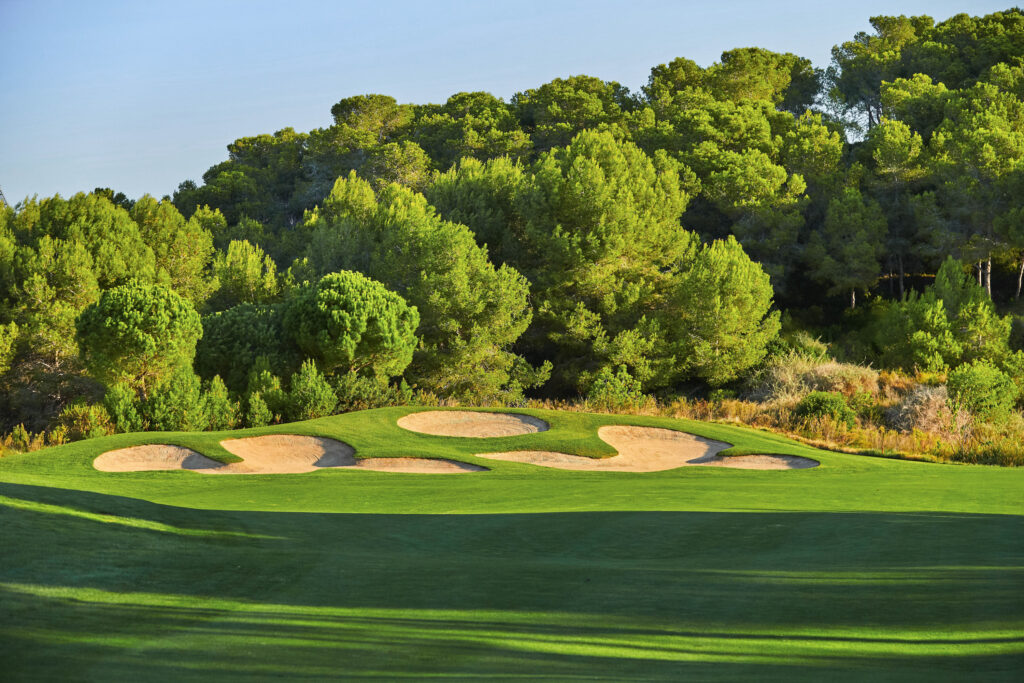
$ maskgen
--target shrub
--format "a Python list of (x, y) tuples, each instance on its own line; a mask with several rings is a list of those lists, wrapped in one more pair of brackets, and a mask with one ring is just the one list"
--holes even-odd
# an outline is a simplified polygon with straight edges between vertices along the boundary
[(214, 430), (226, 430), (231, 429), (237, 425), (239, 411), (237, 402), (231, 400), (226, 386), (219, 376), (214, 376), (210, 382), (203, 396), (204, 407), (209, 429)]
[(109, 388), (102, 401), (110, 417), (117, 432), (129, 432), (142, 431), (146, 429), (146, 423), (139, 410), (139, 403), (135, 390), (123, 383), (117, 383)]
[(768, 362), (752, 381), (751, 397), (757, 400), (770, 400), (802, 397), (811, 391), (838, 392), (849, 395), (864, 392), (874, 395), (878, 392), (878, 373), (872, 368), (829, 360), (822, 361), (808, 358), (794, 351), (784, 356), (777, 357)]
[(851, 428), (855, 425), (856, 415), (848, 405), (845, 398), (839, 393), (815, 391), (807, 395), (799, 402), (794, 410), (796, 416), (807, 419), (813, 419), (830, 418)]
[(288, 418), (292, 421), (307, 420), (326, 416), (332, 414), (337, 404), (337, 397), (326, 378), (321, 374), (312, 360), (307, 360), (302, 365), (299, 371), (292, 377), (290, 390), (288, 396)]
[(74, 441), (104, 436), (113, 433), (114, 427), (109, 415), (104, 407), (98, 404), (87, 404), (83, 402), (78, 402), (65, 407), (58, 419), (59, 424), (67, 430), (67, 440)]
[(141, 405), (141, 412), (152, 430), (161, 431), (191, 431), (204, 429), (208, 425), (199, 377), (188, 367), (180, 368), (157, 385)]
[(596, 408), (613, 409), (635, 404), (643, 398), (641, 383), (630, 375), (625, 366), (620, 365), (615, 374), (607, 367), (602, 368), (594, 380), (587, 394), (587, 401)]
[(413, 391), (404, 381), (397, 385), (391, 385), (381, 379), (363, 376), (353, 372), (337, 375), (333, 380), (333, 386), (338, 400), (336, 412), (344, 412), (409, 404), (413, 398)]
[(950, 422), (952, 415), (948, 401), (948, 394), (945, 386), (935, 386), (919, 385), (913, 389), (897, 404), (887, 411), (886, 419), (893, 428), (903, 432), (911, 432), (917, 430), (937, 433), (943, 431)]
[(262, 397), (260, 392), (253, 392), (248, 399), (248, 407), (245, 414), (245, 421), (248, 427), (263, 427), (272, 423), (275, 419), (266, 402)]
[(993, 422), (1003, 422), (1009, 415), (1017, 396), (1017, 387), (1008, 375), (986, 360), (976, 360), (959, 366), (949, 374), (947, 382), (950, 404), (955, 408), (962, 408), (981, 419)]

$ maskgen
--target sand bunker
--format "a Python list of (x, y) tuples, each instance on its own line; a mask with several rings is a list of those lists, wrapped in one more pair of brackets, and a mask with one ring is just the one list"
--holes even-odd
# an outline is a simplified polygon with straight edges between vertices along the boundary
[(512, 436), (545, 431), (550, 427), (544, 420), (521, 414), (461, 411), (429, 411), (409, 414), (397, 420), (398, 426), (408, 430), (432, 435), (483, 438)]
[(289, 474), (309, 472), (324, 468), (353, 469), (393, 472), (451, 474), (484, 471), (488, 468), (449, 460), (406, 457), (355, 459), (353, 447), (340, 441), (319, 437), (288, 435), (269, 435), (221, 441), (221, 445), (230, 452), (242, 458), (242, 462), (222, 464), (184, 447), (167, 445), (138, 446), (105, 453), (95, 459), (94, 466), (101, 471), (118, 472), (188, 469), (207, 474)]
[(522, 451), (476, 454), (480, 457), (572, 470), (635, 472), (661, 471), (686, 466), (711, 466), (747, 469), (799, 469), (817, 466), (819, 462), (806, 458), (778, 455), (718, 456), (719, 452), (731, 446), (727, 443), (711, 440), (684, 433), (666, 429), (624, 426), (606, 426), (599, 429), (600, 438), (616, 449), (620, 455), (599, 459), (545, 451)]
[(105, 452), (96, 458), (93, 463), (95, 469), (107, 472), (124, 472), (184, 469), (202, 471), (223, 467), (222, 464), (185, 447), (159, 444), (157, 445), (142, 445)]

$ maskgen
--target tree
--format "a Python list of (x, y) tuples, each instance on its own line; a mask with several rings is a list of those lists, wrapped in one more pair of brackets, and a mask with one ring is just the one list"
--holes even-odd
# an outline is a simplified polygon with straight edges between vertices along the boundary
[(400, 375), (410, 363), (418, 341), (415, 332), (419, 324), (419, 314), (415, 307), (409, 307), (401, 296), (388, 290), (381, 284), (355, 272), (344, 271), (324, 276), (314, 285), (303, 288), (290, 298), (286, 306), (285, 326), (302, 352), (316, 361), (320, 369), (327, 374), (355, 372), (383, 378)]
[(84, 363), (93, 376), (109, 386), (124, 381), (144, 397), (152, 387), (179, 368), (191, 368), (197, 342), (202, 334), (200, 319), (193, 306), (166, 286), (132, 282), (103, 292), (98, 301), (82, 311), (77, 322), (77, 338)]
[(209, 302), (213, 310), (223, 310), (243, 303), (254, 304), (263, 304), (272, 302), (277, 299), (279, 292), (275, 262), (257, 245), (253, 245), (244, 240), (232, 240), (225, 253), (218, 254), (214, 261), (213, 268), (219, 286)]
[(765, 356), (768, 344), (777, 337), (780, 327), (779, 311), (771, 312), (773, 292), (768, 276), (756, 262), (751, 261), (737, 241), (731, 237), (702, 247), (687, 270), (681, 274), (672, 296), (671, 317), (661, 324), (668, 329), (678, 348), (678, 358), (689, 374), (717, 386), (736, 379)]
[(279, 374), (287, 374), (297, 367), (301, 359), (284, 331), (282, 306), (242, 304), (226, 310), (202, 317), (203, 334), (197, 345), (194, 367), (201, 377), (210, 379), (219, 374), (230, 389), (237, 392), (243, 391), (247, 385), (250, 372), (262, 361)]
[(515, 263), (524, 269), (533, 284), (539, 314), (529, 337), (532, 353), (554, 358), (563, 387), (585, 390), (600, 368), (626, 365), (629, 373), (644, 384), (645, 389), (665, 385), (673, 377), (675, 363), (670, 351), (664, 348), (648, 314), (658, 309), (677, 269), (693, 255), (695, 237), (680, 226), (679, 217), (689, 198), (680, 186), (678, 166), (660, 154), (659, 167), (632, 143), (617, 141), (611, 133), (587, 131), (576, 136), (568, 147), (553, 150), (539, 158), (517, 201), (528, 248), (521, 250)]
[(139, 231), (146, 244), (153, 250), (158, 277), (168, 283), (178, 293), (198, 307), (205, 301), (216, 286), (216, 282), (211, 276), (210, 267), (214, 254), (213, 237), (210, 231), (204, 227), (202, 217), (186, 221), (171, 201), (158, 201), (148, 195), (144, 195), (131, 206), (130, 215), (139, 227)]
[(885, 217), (878, 203), (869, 198), (865, 198), (858, 189), (851, 187), (846, 189), (829, 203), (828, 210), (822, 230), (813, 234), (805, 251), (812, 276), (829, 285), (828, 294), (850, 293), (850, 308), (856, 307), (856, 290), (869, 288), (876, 282), (880, 269), (879, 259), (882, 253), (887, 228)]
[(522, 383), (524, 362), (508, 350), (529, 324), (528, 284), (524, 277), (509, 266), (494, 267), (467, 227), (442, 220), (422, 196), (393, 183), (377, 196), (367, 182), (353, 175), (338, 180), (322, 208), (306, 219), (313, 236), (307, 255), (309, 266), (319, 274), (352, 269), (384, 284), (418, 310), (421, 319), (417, 333), (422, 340), (405, 375), (410, 381), (435, 393), (490, 401)]
[(622, 127), (625, 112), (635, 106), (627, 88), (613, 81), (604, 81), (590, 76), (578, 75), (563, 79), (558, 78), (537, 88), (518, 93), (512, 98), (512, 105), (517, 112), (523, 127), (531, 136), (538, 151), (543, 151), (569, 143), (574, 136), (584, 130), (616, 130), (620, 136), (625, 132)]

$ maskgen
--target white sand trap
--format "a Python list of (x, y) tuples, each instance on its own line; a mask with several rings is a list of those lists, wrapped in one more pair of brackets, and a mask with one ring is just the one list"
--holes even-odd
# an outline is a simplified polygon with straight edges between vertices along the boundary
[(227, 451), (242, 458), (242, 462), (225, 465), (208, 474), (284, 474), (309, 472), (324, 468), (355, 466), (354, 449), (346, 443), (328, 438), (291, 435), (268, 435), (264, 436), (225, 440), (220, 443)]
[(776, 455), (758, 455), (723, 457), (718, 455), (719, 451), (729, 448), (730, 444), (667, 429), (624, 426), (604, 426), (599, 429), (598, 436), (617, 450), (619, 455), (607, 458), (593, 458), (546, 451), (523, 451), (477, 454), (479, 457), (518, 462), (562, 469), (577, 470), (631, 472), (646, 472), (661, 471), (686, 466), (711, 466), (747, 469), (798, 469), (817, 466), (819, 462), (806, 458)]
[(207, 471), (222, 467), (222, 464), (185, 447), (170, 445), (158, 444), (154, 445), (142, 445), (105, 452), (93, 460), (94, 469), (106, 472), (129, 472), (163, 470), (178, 470), (182, 469), (202, 471)]
[(397, 420), (398, 426), (408, 430), (432, 435), (483, 438), (512, 436), (545, 431), (550, 427), (544, 420), (521, 414), (462, 411), (429, 411), (409, 414)]
[(362, 469), (383, 472), (391, 472), (437, 474), (457, 474), (470, 472), (489, 471), (486, 467), (451, 460), (407, 457), (388, 457), (384, 458), (368, 458), (359, 460), (353, 469)]
[(340, 441), (327, 438), (290, 435), (271, 435), (227, 440), (220, 442), (226, 450), (242, 458), (243, 462), (223, 464), (184, 447), (169, 445), (138, 446), (104, 453), (94, 460), (95, 469), (111, 472), (189, 469), (206, 474), (288, 474), (309, 472), (324, 468), (369, 470), (388, 472), (456, 474), (488, 470), (484, 467), (450, 460), (406, 457), (355, 459), (353, 447)]

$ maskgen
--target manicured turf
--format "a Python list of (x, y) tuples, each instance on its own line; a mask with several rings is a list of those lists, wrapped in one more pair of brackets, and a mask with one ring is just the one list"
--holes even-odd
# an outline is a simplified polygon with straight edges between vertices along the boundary
[[(455, 439), (406, 433), (393, 423), (409, 409), (386, 409), (249, 432), (313, 434), (340, 438), (356, 447), (358, 456), (409, 455), (461, 459), (493, 468), (488, 472), (445, 476), (334, 470), (297, 475), (211, 476), (191, 472), (101, 473), (89, 463), (104, 450), (145, 442), (178, 443), (229, 461), (215, 434), (121, 435), (0, 460), (0, 678), (7, 680), (196, 680), (478, 678), (577, 680), (811, 680), (1020, 680), (1024, 672), (1024, 470), (917, 463), (820, 452), (766, 433), (726, 426), (661, 419), (524, 411), (550, 421), (550, 432), (500, 439)], [(598, 425), (617, 422), (676, 428), (736, 444), (735, 452), (805, 455), (822, 461), (818, 469), (764, 472), (713, 468), (686, 468), (658, 473), (570, 472), (471, 457), (482, 450), (543, 449), (596, 456), (613, 454), (595, 435)]]

